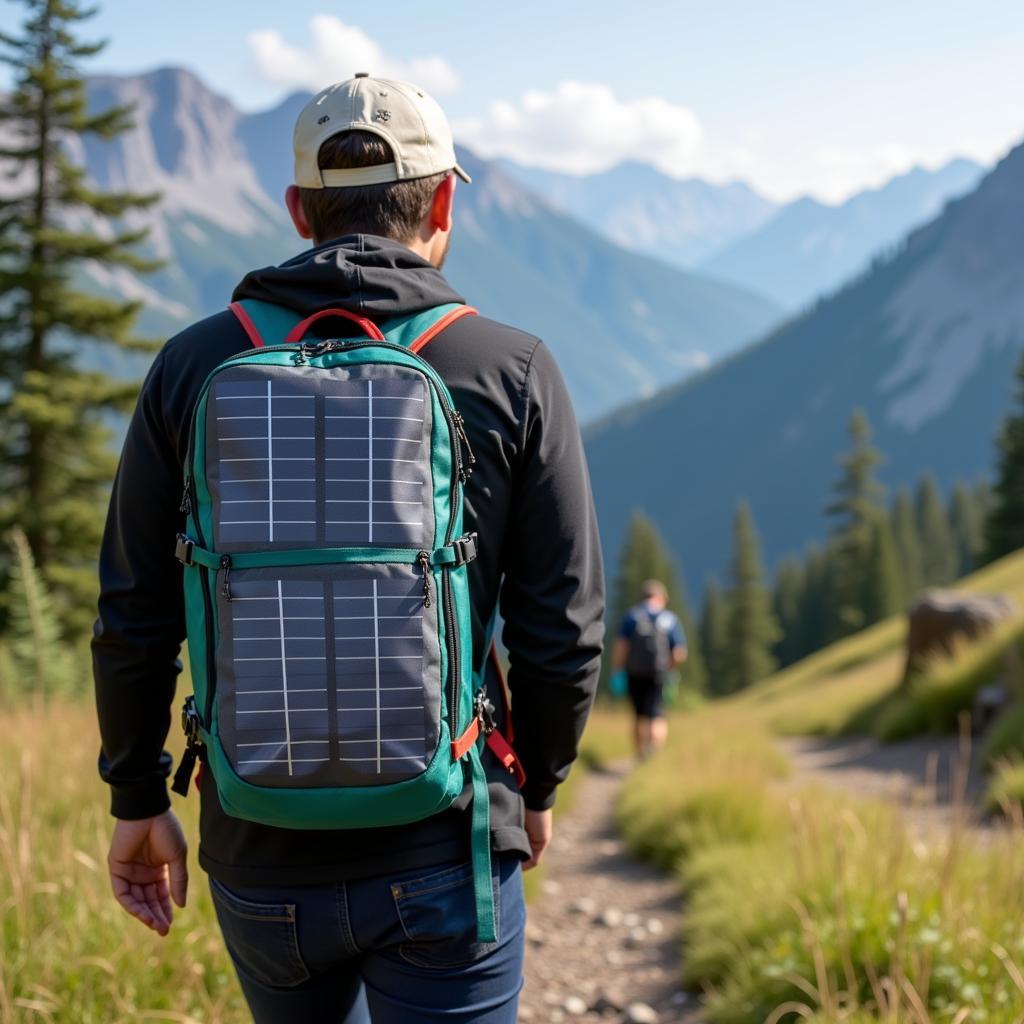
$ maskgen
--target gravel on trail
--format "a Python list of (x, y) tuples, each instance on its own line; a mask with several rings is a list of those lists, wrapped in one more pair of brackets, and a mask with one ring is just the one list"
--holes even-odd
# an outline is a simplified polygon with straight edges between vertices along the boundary
[(700, 1024), (699, 999), (681, 988), (679, 930), (682, 903), (676, 879), (630, 857), (613, 827), (613, 809), (616, 793), (625, 776), (626, 768), (616, 767), (606, 771), (590, 771), (582, 782), (572, 809), (556, 819), (553, 842), (543, 858), (541, 891), (530, 905), (526, 936), (525, 987), (521, 998), (519, 1020), (525, 1024), (557, 1024), (574, 1021), (625, 1024)]

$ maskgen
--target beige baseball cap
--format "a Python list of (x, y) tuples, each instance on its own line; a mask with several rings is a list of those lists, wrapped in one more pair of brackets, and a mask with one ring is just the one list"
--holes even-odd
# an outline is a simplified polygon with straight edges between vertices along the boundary
[[(421, 89), (410, 83), (373, 77), (361, 71), (353, 78), (326, 88), (314, 97), (299, 114), (294, 131), (295, 183), (302, 188), (351, 187), (417, 179), (452, 170), (467, 183), (472, 179), (457, 163), (452, 135), (446, 116), (439, 105)], [(323, 143), (333, 136), (350, 129), (376, 133), (390, 145), (395, 158), (393, 163), (362, 168), (320, 170), (317, 156)]]

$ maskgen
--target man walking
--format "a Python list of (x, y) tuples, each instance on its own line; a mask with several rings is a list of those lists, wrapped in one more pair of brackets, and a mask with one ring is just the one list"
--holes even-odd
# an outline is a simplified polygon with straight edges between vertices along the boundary
[(644, 759), (663, 745), (667, 736), (667, 722), (664, 715), (664, 692), (669, 672), (683, 664), (687, 656), (686, 640), (678, 617), (667, 608), (668, 595), (664, 584), (657, 580), (648, 580), (641, 587), (642, 602), (628, 612), (621, 625), (613, 652), (612, 672), (626, 672), (628, 692), (634, 711), (634, 744), (638, 758)]
[[(526, 780), (520, 791), (508, 769), (486, 750), (497, 941), (477, 942), (473, 878), (469, 863), (469, 786), (449, 810), (406, 825), (369, 829), (291, 830), (233, 817), (223, 809), (210, 771), (201, 771), (200, 863), (207, 872), (224, 938), (256, 1022), (513, 1024), (521, 981), (524, 914), (520, 872), (538, 863), (552, 835), (551, 806), (573, 760), (596, 687), (602, 645), (603, 583), (597, 529), (580, 437), (565, 386), (549, 351), (534, 337), (479, 316), (448, 317), (421, 353), (448, 386), (476, 459), (464, 495), (465, 530), (478, 533), (478, 556), (469, 566), (474, 665), (484, 676), (500, 732), (512, 733)], [(170, 807), (166, 781), (171, 765), (164, 747), (185, 629), (181, 565), (174, 558), (175, 536), (184, 526), (182, 484), (190, 421), (202, 383), (219, 363), (257, 342), (237, 307), (196, 323), (168, 342), (153, 363), (129, 428), (114, 488), (100, 562), (101, 589), (93, 652), (101, 737), (100, 773), (111, 788), (115, 828), (108, 862), (115, 895), (128, 912), (163, 935), (171, 927), (172, 903), (186, 905), (185, 839)], [(416, 86), (359, 75), (316, 96), (299, 116), (294, 133), (295, 182), (285, 199), (297, 232), (314, 246), (280, 266), (253, 271), (236, 287), (232, 300), (272, 303), (303, 319), (336, 308), (375, 322), (463, 302), (440, 274), (451, 237), (457, 178), (470, 180), (457, 164), (450, 131), (441, 109)], [(499, 606), (508, 656), (511, 721), (506, 720), (498, 661), (488, 657), (487, 628)], [(330, 317), (312, 325), (315, 337), (332, 338)]]

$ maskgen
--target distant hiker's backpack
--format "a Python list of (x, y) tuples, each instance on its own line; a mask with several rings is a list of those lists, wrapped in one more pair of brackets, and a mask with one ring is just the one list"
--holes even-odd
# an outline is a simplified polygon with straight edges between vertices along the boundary
[[(415, 821), (445, 810), (458, 797), (468, 776), (472, 784), (472, 850), (481, 941), (495, 938), (488, 832), (489, 803), (481, 757), (485, 743), (519, 776), (512, 749), (494, 729), (493, 710), (473, 669), (467, 565), (476, 555), (476, 534), (462, 534), (462, 492), (474, 458), (444, 381), (415, 353), (456, 318), (473, 311), (462, 305), (445, 306), (380, 325), (338, 309), (303, 319), (282, 307), (247, 300), (231, 306), (255, 346), (216, 366), (200, 391), (190, 432), (183, 505), (188, 520), (175, 552), (185, 567), (187, 631), (194, 692), (182, 714), (188, 745), (173, 788), (186, 795), (196, 756), (212, 771), (223, 808), (229, 815), (288, 829), (329, 829), (389, 826)], [(362, 333), (360, 339), (300, 342), (313, 322), (329, 316), (347, 318)]]
[(663, 611), (652, 617), (645, 607), (640, 607), (634, 610), (635, 629), (630, 637), (626, 665), (627, 672), (631, 675), (639, 677), (653, 677), (668, 670), (671, 666), (670, 634), (674, 619), (672, 613)]

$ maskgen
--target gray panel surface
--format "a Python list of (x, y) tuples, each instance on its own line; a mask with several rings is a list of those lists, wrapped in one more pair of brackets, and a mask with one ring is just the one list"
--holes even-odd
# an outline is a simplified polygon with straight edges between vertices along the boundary
[(432, 546), (434, 530), (430, 470), (431, 406), (428, 388), (421, 374), (401, 367), (375, 365), (323, 368), (248, 365), (222, 372), (213, 385), (207, 415), (207, 478), (213, 502), (216, 548), (225, 552), (307, 546)]
[(243, 779), (264, 785), (291, 786), (387, 783), (414, 776), (426, 768), (437, 745), (441, 718), (440, 655), (435, 604), (424, 608), (422, 576), (412, 566), (343, 566), (231, 571), (232, 600), (217, 597), (222, 637), (218, 649), (218, 698), (220, 735), (229, 757)]

